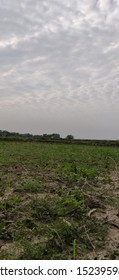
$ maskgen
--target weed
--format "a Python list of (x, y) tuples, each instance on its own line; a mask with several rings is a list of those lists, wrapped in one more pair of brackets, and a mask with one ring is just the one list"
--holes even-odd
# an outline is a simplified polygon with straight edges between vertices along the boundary
[(53, 210), (53, 207), (50, 200), (48, 198), (42, 199), (43, 198), (39, 199), (35, 198), (37, 199), (33, 199), (31, 202), (31, 208), (33, 217), (37, 218), (39, 220), (49, 220), (53, 218), (54, 218), (55, 214)]
[(22, 184), (21, 189), (23, 192), (27, 192), (36, 193), (41, 191), (44, 190), (44, 186), (38, 182), (34, 180), (28, 179), (26, 180), (22, 183), (23, 185)]
[(38, 243), (37, 244), (33, 244), (26, 240), (25, 240), (20, 244), (22, 244), (23, 252), (20, 257), (21, 261), (22, 259), (29, 260), (34, 260), (47, 259), (48, 251), (47, 253), (47, 248), (46, 244), (42, 244)]
[(75, 261), (76, 257), (76, 239), (74, 239), (73, 242), (73, 258)]

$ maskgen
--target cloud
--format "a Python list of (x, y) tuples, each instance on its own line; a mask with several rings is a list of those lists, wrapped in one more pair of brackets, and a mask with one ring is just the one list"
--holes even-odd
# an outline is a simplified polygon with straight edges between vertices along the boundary
[[(19, 129), (25, 129), (22, 116), (25, 118), (25, 111), (29, 112), (28, 123), (30, 120), (32, 132), (34, 126), (32, 121), (35, 117), (36, 123), (35, 128), (36, 134), (38, 127), (38, 119), (42, 118), (42, 114), (44, 114), (44, 119), (41, 126), (48, 128), (47, 123), (51, 115), (50, 128), (48, 129), (53, 129), (54, 116), (57, 115), (57, 123), (62, 133), (71, 125), (71, 129), (76, 136), (80, 119), (81, 125), (82, 136), (95, 137), (95, 129), (93, 129), (96, 125), (101, 128), (98, 137), (106, 137), (110, 134), (103, 129), (103, 125), (104, 121), (101, 121), (101, 115), (105, 119), (105, 123), (108, 124), (108, 119), (112, 119), (112, 125), (116, 130), (112, 129), (112, 137), (117, 137), (116, 126), (119, 115), (117, 108), (119, 101), (119, 68), (118, 64), (119, 46), (119, 30), (118, 26), (119, 22), (118, 16), (119, 12), (119, 3), (115, 0), (86, 0), (82, 1), (76, 0), (50, 0), (38, 1), (40, 0), (4, 1), (0, 0), (1, 9), (0, 14), (0, 58), (1, 66), (0, 73), (1, 77), (0, 88), (0, 104), (1, 110), (0, 117), (2, 120), (3, 108), (9, 113), (9, 119), (13, 119), (11, 116), (11, 110), (14, 110)], [(94, 126), (89, 130), (88, 119), (92, 122), (95, 118)], [(21, 118), (21, 124), (17, 119)], [(7, 122), (4, 117), (5, 126)]]

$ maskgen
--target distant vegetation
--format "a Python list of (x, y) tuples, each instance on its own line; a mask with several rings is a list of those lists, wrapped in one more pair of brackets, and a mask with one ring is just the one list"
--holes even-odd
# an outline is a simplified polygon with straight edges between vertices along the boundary
[[(11, 132), (4, 130), (0, 130), (0, 139), (11, 140), (19, 140), (28, 141), (26, 140), (31, 141), (33, 140), (38, 141), (51, 141), (64, 140), (64, 138), (61, 138), (60, 134), (56, 133), (49, 134), (37, 135), (33, 135), (29, 133), (25, 133), (23, 134), (16, 132)], [(75, 138), (71, 135), (67, 135), (65, 139), (68, 140), (72, 140)]]
[(75, 144), (92, 145), (110, 146), (119, 146), (119, 140), (101, 140), (83, 139), (75, 139), (73, 135), (68, 135), (64, 138), (61, 137), (60, 134), (56, 133), (39, 135), (33, 135), (29, 133), (25, 133), (23, 134), (16, 132), (11, 132), (4, 130), (0, 130), (0, 141), (18, 141), (29, 142), (33, 141), (38, 142), (58, 143), (68, 143)]

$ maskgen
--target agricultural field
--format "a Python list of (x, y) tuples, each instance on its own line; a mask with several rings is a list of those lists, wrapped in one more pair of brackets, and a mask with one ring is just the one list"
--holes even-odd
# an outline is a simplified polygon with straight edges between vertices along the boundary
[(3, 142), (0, 142), (0, 259), (32, 259), (36, 260), (40, 259), (44, 260), (65, 259), (119, 259), (119, 147), (110, 147), (88, 146), (73, 144), (37, 143), (31, 142), (27, 143), (21, 142)]

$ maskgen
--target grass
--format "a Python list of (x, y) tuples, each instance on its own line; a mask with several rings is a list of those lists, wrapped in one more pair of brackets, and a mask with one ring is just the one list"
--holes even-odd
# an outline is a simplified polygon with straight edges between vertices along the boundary
[[(106, 241), (107, 224), (103, 224), (94, 217), (88, 215), (91, 209), (98, 206), (93, 207), (99, 197), (100, 192), (105, 184), (110, 183), (110, 172), (118, 168), (119, 156), (119, 147), (101, 147), (61, 144), (56, 144), (13, 142), (0, 142), (0, 235), (0, 259), (86, 259), (90, 252), (103, 247)], [(101, 204), (100, 208), (103, 208), (105, 201), (103, 201), (103, 207)]]

